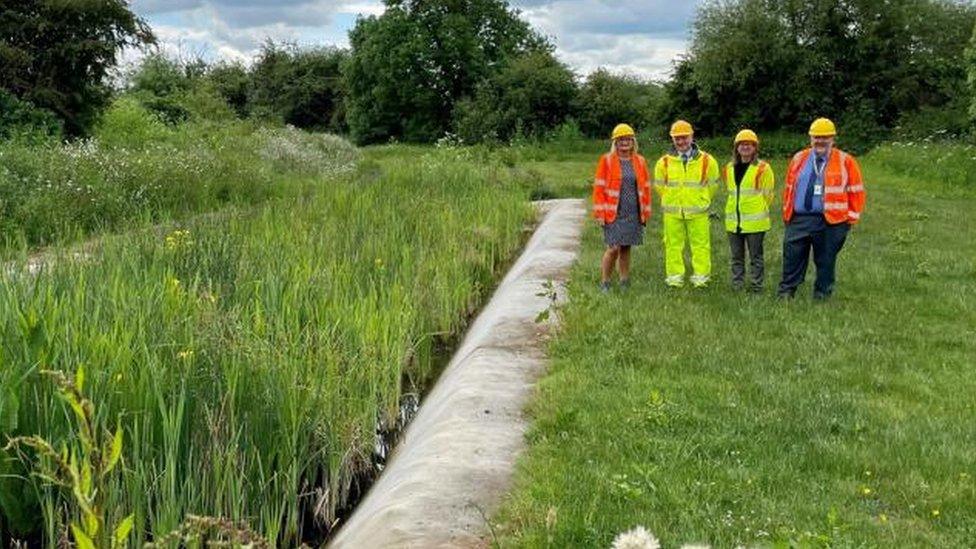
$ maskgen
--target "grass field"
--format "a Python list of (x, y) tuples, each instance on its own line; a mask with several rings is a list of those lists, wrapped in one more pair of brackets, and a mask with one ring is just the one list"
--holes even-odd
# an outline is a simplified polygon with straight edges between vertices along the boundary
[[(458, 333), (520, 245), (533, 212), (507, 168), (472, 161), (460, 153), (428, 151), (406, 158), (367, 159), (352, 175), (320, 178), (296, 196), (285, 195), (262, 206), (193, 219), (162, 232), (142, 231), (102, 238), (88, 260), (73, 260), (69, 249), (35, 276), (5, 271), (0, 283), (0, 437), (40, 434), (56, 446), (81, 447), (71, 410), (40, 371), (86, 369), (85, 392), (95, 405), (95, 431), (122, 426), (125, 441), (120, 474), (104, 482), (107, 500), (104, 524), (116, 524), (129, 513), (136, 515), (132, 542), (157, 538), (178, 528), (191, 513), (240, 521), (265, 539), (291, 547), (328, 529), (360, 478), (370, 475), (378, 420), (387, 424), (396, 416), (401, 393), (428, 375), (435, 339)], [(69, 490), (56, 490), (27, 475), (35, 454), (25, 451), (0, 457), (0, 545), (23, 539), (53, 543), (64, 537), (67, 520), (78, 520), (78, 507)]]
[[(586, 230), (583, 254), (571, 282), (571, 303), (563, 310), (564, 328), (551, 347), (552, 362), (531, 407), (530, 449), (520, 463), (515, 490), (494, 520), (501, 547), (607, 547), (618, 533), (643, 524), (669, 547), (700, 541), (718, 547), (976, 547), (976, 285), (976, 190), (965, 176), (976, 161), (936, 162), (949, 153), (941, 147), (886, 146), (861, 161), (869, 190), (865, 221), (853, 230), (839, 260), (838, 289), (832, 301), (819, 305), (810, 299), (810, 278), (795, 302), (779, 302), (772, 295), (781, 267), (781, 223), (768, 235), (766, 294), (759, 296), (736, 294), (727, 289), (728, 249), (721, 223), (713, 222), (714, 283), (705, 291), (669, 291), (664, 287), (660, 219), (657, 213), (635, 258), (630, 292), (599, 295), (597, 285), (602, 239), (595, 225)], [(908, 166), (934, 166), (943, 171), (905, 173)], [(574, 190), (584, 173), (581, 166), (565, 183)], [(781, 189), (784, 160), (774, 163)]]

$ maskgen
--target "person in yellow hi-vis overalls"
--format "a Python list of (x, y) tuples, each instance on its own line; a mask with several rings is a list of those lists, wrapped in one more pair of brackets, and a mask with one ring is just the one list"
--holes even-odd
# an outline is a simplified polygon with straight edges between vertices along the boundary
[(661, 197), (666, 270), (666, 284), (671, 287), (683, 287), (685, 270), (684, 251), (686, 243), (690, 244), (693, 272), (690, 278), (692, 285), (697, 288), (706, 286), (711, 276), (711, 262), (709, 208), (718, 189), (719, 165), (711, 155), (698, 149), (693, 139), (693, 129), (690, 123), (679, 119), (671, 126), (670, 133), (673, 144), (672, 150), (657, 161), (654, 173), (654, 183)]

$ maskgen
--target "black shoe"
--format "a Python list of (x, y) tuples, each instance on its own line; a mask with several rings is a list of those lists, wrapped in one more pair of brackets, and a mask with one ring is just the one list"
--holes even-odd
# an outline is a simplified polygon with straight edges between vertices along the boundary
[(609, 281), (604, 281), (606, 282), (601, 282), (599, 286), (599, 289), (601, 293), (609, 293), (610, 289), (611, 289), (611, 285)]

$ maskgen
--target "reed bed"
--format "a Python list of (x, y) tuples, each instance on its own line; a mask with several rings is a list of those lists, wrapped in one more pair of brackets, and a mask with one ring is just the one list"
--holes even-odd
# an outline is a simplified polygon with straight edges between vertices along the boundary
[[(46, 368), (73, 372), (81, 364), (87, 372), (86, 392), (97, 405), (98, 426), (113, 432), (118, 421), (126, 434), (120, 476), (108, 486), (115, 522), (132, 512), (136, 518), (130, 541), (156, 540), (178, 529), (191, 514), (218, 517), (243, 524), (273, 543), (290, 547), (329, 530), (360, 476), (369, 471), (377, 424), (396, 417), (404, 380), (429, 376), (431, 347), (438, 334), (457, 334), (520, 245), (532, 212), (506, 168), (470, 161), (462, 151), (446, 150), (364, 166), (354, 173), (325, 178), (299, 196), (273, 201), (259, 208), (226, 216), (205, 216), (166, 233), (143, 232), (105, 239), (96, 255), (82, 261), (68, 254), (31, 275), (6, 272), (0, 282), (0, 438), (36, 433), (56, 442), (74, 438), (72, 414), (40, 372)], [(40, 539), (51, 545), (64, 535), (71, 497), (28, 475), (32, 454), (0, 455), (0, 528), (11, 539)]]

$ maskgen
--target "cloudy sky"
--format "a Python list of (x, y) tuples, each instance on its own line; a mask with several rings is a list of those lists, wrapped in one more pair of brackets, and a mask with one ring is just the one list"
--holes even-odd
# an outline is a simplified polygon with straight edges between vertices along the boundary
[[(381, 14), (383, 10), (382, 1), (373, 0), (132, 0), (133, 9), (151, 24), (165, 51), (187, 57), (202, 56), (209, 59), (249, 59), (266, 38), (295, 42), (304, 45), (348, 45), (347, 33), (359, 15)], [(550, 37), (556, 45), (558, 57), (579, 73), (585, 74), (601, 66), (620, 72), (655, 78), (665, 78), (670, 70), (672, 60), (686, 49), (689, 23), (700, 0), (673, 2), (657, 0), (516, 0), (511, 2), (535, 28)]]

